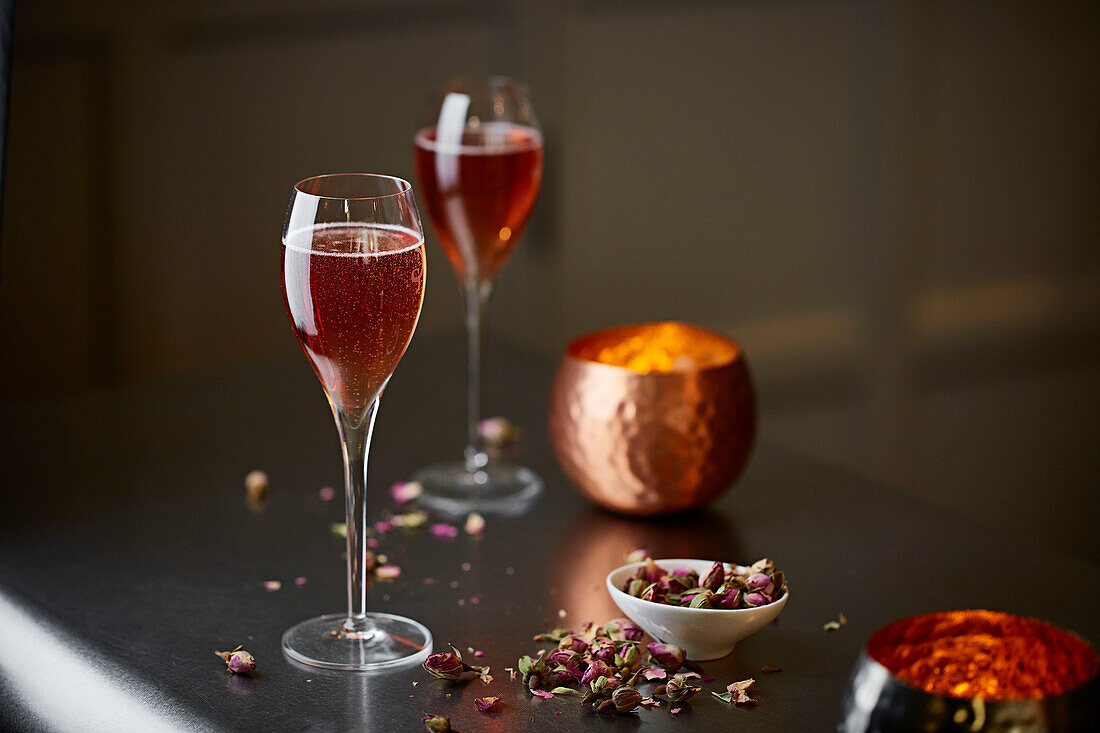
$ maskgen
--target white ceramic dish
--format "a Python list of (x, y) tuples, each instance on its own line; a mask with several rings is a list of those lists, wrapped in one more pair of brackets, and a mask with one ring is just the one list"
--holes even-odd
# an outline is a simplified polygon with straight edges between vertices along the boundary
[[(736, 643), (748, 637), (778, 617), (789, 597), (789, 590), (773, 603), (754, 608), (722, 609), (696, 609), (644, 601), (619, 589), (644, 561), (621, 566), (608, 574), (605, 582), (612, 599), (622, 612), (653, 638), (661, 642), (674, 644), (684, 649), (688, 659), (704, 661), (723, 657), (731, 653)], [(702, 575), (713, 565), (714, 561), (691, 559), (657, 559), (655, 563), (666, 570), (684, 567), (691, 569)], [(744, 566), (736, 566), (743, 572)]]

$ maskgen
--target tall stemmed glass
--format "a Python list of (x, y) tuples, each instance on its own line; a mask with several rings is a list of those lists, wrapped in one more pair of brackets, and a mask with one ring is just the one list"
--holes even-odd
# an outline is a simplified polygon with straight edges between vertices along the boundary
[(467, 443), (464, 459), (430, 466), (411, 477), (424, 487), (420, 503), (455, 514), (475, 509), (507, 513), (521, 510), (542, 488), (542, 481), (532, 470), (489, 456), (479, 435), (481, 347), (486, 306), (496, 277), (520, 239), (540, 188), (543, 166), (543, 138), (524, 87), (508, 78), (496, 77), (485, 80), (451, 80), (433, 96), (415, 140), (415, 161), (420, 188), (435, 233), (456, 274), (464, 298), (468, 344), (467, 397)]
[(334, 415), (343, 450), (346, 489), (348, 613), (332, 614), (304, 621), (286, 631), (281, 642), (287, 655), (298, 662), (331, 669), (366, 670), (421, 661), (431, 652), (432, 636), (424, 626), (405, 617), (366, 611), (368, 562), (365, 489), (367, 455), (381, 393), (409, 344), (421, 311), (426, 270), (423, 232), (410, 183), (394, 177), (364, 174), (342, 174), (311, 177), (294, 186), (283, 230), (283, 294), (294, 333), (319, 378)]

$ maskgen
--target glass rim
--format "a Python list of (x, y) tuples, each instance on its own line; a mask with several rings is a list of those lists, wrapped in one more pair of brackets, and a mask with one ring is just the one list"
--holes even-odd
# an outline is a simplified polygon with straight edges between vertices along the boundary
[[(412, 192), (412, 184), (407, 180), (399, 177), (386, 174), (362, 173), (330, 173), (311, 176), (302, 179), (293, 185), (293, 189), (297, 194), (311, 197), (316, 199), (354, 201), (364, 201), (379, 200), (408, 195)], [(302, 187), (309, 182), (336, 178), (389, 180), (395, 182), (399, 190), (390, 193), (365, 196), (333, 196), (311, 193)]]

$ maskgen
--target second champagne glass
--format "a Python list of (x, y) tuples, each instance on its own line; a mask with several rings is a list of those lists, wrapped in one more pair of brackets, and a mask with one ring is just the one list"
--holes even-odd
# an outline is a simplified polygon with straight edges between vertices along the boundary
[(423, 487), (421, 503), (454, 515), (473, 510), (507, 513), (522, 511), (541, 490), (543, 481), (530, 469), (489, 456), (479, 435), (481, 399), (481, 343), (486, 306), (495, 280), (522, 235), (540, 188), (543, 168), (543, 138), (524, 86), (502, 76), (483, 80), (454, 80), (446, 84), (431, 100), (422, 126), (415, 137), (415, 162), (421, 193), (437, 237), (456, 274), (465, 302), (468, 343), (467, 404), (467, 444), (464, 459), (430, 466), (412, 475)]

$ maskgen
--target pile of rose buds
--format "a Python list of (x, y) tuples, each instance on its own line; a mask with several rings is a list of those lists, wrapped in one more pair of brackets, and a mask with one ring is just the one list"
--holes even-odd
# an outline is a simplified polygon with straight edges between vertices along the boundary
[[(635, 687), (641, 683), (658, 681), (663, 683), (653, 691), (653, 696), (662, 696), (673, 705), (686, 701), (702, 688), (702, 679), (698, 666), (686, 659), (684, 650), (675, 645), (659, 643), (642, 644), (643, 631), (630, 620), (624, 618), (611, 621), (601, 626), (588, 623), (579, 633), (561, 629), (536, 636), (535, 641), (557, 643), (554, 649), (540, 651), (535, 657), (525, 656), (519, 659), (517, 668), (527, 689), (535, 696), (580, 695), (582, 704), (600, 713), (613, 714), (629, 713), (639, 707), (658, 707), (661, 701), (644, 695)], [(685, 666), (691, 671), (678, 672)]]
[(764, 558), (752, 564), (741, 574), (733, 564), (728, 571), (723, 563), (717, 561), (702, 576), (687, 568), (676, 568), (670, 571), (659, 566), (650, 558), (646, 558), (644, 564), (638, 567), (633, 577), (622, 586), (621, 590), (630, 595), (650, 602), (693, 608), (724, 609), (753, 608), (773, 603), (786, 593), (787, 588), (783, 572), (777, 570), (770, 559)]

